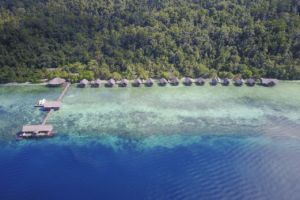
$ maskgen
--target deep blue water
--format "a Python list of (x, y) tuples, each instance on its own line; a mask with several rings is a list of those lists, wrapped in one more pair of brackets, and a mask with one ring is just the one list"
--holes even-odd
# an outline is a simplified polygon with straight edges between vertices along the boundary
[(274, 88), (254, 87), (191, 86), (140, 88), (86, 88), (82, 90), (71, 88), (64, 100), (64, 106), (51, 117), (49, 123), (55, 126), (56, 137), (50, 139), (40, 140), (15, 141), (15, 133), (19, 131), (24, 124), (39, 124), (46, 113), (32, 107), (36, 100), (43, 98), (56, 99), (61, 89), (46, 88), (42, 86), (0, 87), (0, 200), (39, 200), (68, 199), (77, 200), (88, 199), (170, 200), (182, 199), (235, 200), (300, 200), (300, 194), (300, 97), (299, 82), (282, 82)]
[(300, 140), (287, 137), (270, 137), (261, 135), (251, 136), (241, 136), (237, 135), (221, 136), (214, 136), (180, 136), (182, 141), (188, 140), (194, 137), (192, 143), (178, 144), (171, 147), (155, 146), (148, 147), (143, 144), (142, 139), (119, 138), (117, 145), (121, 148), (114, 148), (110, 145), (97, 142), (96, 139), (87, 139), (81, 144), (68, 139), (58, 138), (54, 140), (42, 140), (7, 144), (2, 146), (0, 152), (0, 200), (27, 199), (37, 200), (70, 199), (186, 199), (281, 199), (295, 200), (300, 198)]

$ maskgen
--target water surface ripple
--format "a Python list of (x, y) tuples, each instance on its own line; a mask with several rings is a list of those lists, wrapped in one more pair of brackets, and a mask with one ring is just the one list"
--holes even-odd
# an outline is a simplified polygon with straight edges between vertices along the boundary
[(299, 171), (300, 161), (300, 82), (282, 82), (274, 88), (254, 87), (224, 87), (196, 86), (188, 87), (118, 88), (80, 89), (72, 87), (65, 97), (63, 107), (51, 117), (49, 123), (54, 125), (57, 136), (47, 140), (35, 140), (18, 142), (14, 140), (15, 133), (25, 124), (39, 123), (45, 114), (32, 107), (35, 101), (41, 98), (54, 99), (58, 96), (60, 89), (51, 89), (40, 86), (0, 86), (0, 199), (140, 199), (238, 199), (267, 199), (282, 199), (297, 200), (300, 195), (300, 175)]

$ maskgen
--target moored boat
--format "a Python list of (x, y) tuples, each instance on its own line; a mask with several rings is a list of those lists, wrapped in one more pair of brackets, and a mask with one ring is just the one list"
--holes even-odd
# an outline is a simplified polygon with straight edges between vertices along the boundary
[(46, 99), (42, 99), (40, 100), (39, 100), (35, 106), (36, 107), (43, 107), (46, 102)]

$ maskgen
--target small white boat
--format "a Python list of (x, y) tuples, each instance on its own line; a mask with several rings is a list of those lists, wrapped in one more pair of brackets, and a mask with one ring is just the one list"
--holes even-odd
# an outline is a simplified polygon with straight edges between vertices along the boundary
[(46, 99), (42, 99), (40, 100), (39, 100), (35, 106), (38, 107), (40, 107), (44, 106), (44, 105), (46, 101)]

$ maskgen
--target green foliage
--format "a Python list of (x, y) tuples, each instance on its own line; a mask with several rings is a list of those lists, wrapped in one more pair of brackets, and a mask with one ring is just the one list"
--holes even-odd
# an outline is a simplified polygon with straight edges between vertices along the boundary
[(16, 77), (15, 71), (12, 69), (6, 66), (0, 69), (0, 83), (12, 82), (15, 81)]
[(209, 74), (210, 70), (203, 64), (199, 64), (195, 66), (194, 71), (196, 77), (201, 77), (199, 76), (207, 77)]
[(113, 72), (111, 76), (111, 78), (113, 78), (115, 80), (121, 80), (122, 79), (122, 75), (121, 74), (117, 72)]
[(221, 71), (223, 72), (219, 72), (218, 75), (218, 77), (223, 78), (227, 78), (227, 72)]
[(173, 77), (180, 77), (180, 75), (179, 71), (175, 70), (172, 72)]
[(162, 78), (168, 79), (167, 80), (171, 78), (170, 73), (168, 72), (162, 72), (160, 76)]
[(74, 73), (78, 73), (86, 69), (87, 67), (87, 66), (79, 62), (75, 62), (77, 63), (70, 64), (65, 66), (64, 69), (69, 72)]
[(86, 79), (90, 81), (96, 78), (95, 77), (95, 76), (93, 71), (84, 70), (86, 71), (81, 71), (79, 74), (79, 79), (82, 80), (82, 79)]
[(48, 1), (40, 0), (2, 0), (0, 4), (0, 83), (16, 81), (21, 82), (28, 81), (37, 82), (41, 79), (57, 76), (68, 78), (72, 81), (77, 81), (82, 78), (92, 79), (96, 78), (107, 79), (111, 77), (141, 78), (178, 76), (205, 77), (218, 75), (225, 76), (240, 74), (243, 78), (264, 76), (284, 79), (300, 79), (300, 18), (299, 5), (296, 0), (256, 0), (250, 1), (232, 0), (224, 1), (214, 0), (198, 1), (186, 0), (154, 1), (142, 0), (138, 1), (130, 0), (126, 1), (112, 0), (71, 0), (67, 1), (55, 0)]

